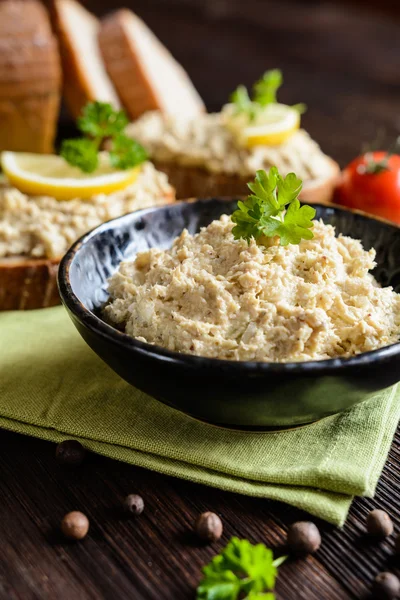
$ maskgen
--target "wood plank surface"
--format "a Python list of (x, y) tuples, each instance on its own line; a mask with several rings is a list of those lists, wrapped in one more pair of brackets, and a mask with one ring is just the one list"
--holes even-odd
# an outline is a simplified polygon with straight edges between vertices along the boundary
[[(0, 432), (0, 600), (126, 600), (188, 600), (193, 598), (202, 565), (234, 534), (280, 548), (288, 524), (307, 515), (288, 506), (227, 493), (167, 477), (91, 455), (79, 469), (64, 469), (55, 462), (53, 444), (5, 432)], [(400, 22), (373, 12), (328, 2), (261, 0), (136, 0), (135, 8), (188, 70), (210, 110), (217, 110), (239, 82), (250, 85), (266, 68), (281, 66), (286, 80), (280, 98), (287, 103), (305, 102), (310, 107), (302, 122), (323, 148), (343, 165), (382, 129), (385, 144), (391, 143), (400, 130)], [(399, 563), (393, 557), (393, 539), (379, 544), (369, 544), (364, 535), (365, 516), (371, 507), (382, 507), (390, 513), (399, 532), (400, 439), (397, 435), (374, 500), (355, 500), (343, 531), (320, 522), (324, 542), (316, 555), (303, 561), (289, 561), (280, 568), (277, 592), (279, 600), (344, 600), (369, 597), (370, 582), (379, 571), (388, 568), (399, 574)], [(222, 516), (226, 530), (221, 541), (212, 547), (199, 546), (190, 532), (195, 516), (208, 508)], [(61, 516), (75, 508), (87, 513), (91, 523), (90, 535), (81, 543), (65, 543), (57, 532)], [(132, 491), (143, 495), (147, 508), (138, 520), (123, 520), (117, 508), (121, 498)], [(85, 4), (103, 14), (112, 4), (93, 0)], [(60, 127), (60, 136), (70, 130), (70, 122), (65, 114)]]

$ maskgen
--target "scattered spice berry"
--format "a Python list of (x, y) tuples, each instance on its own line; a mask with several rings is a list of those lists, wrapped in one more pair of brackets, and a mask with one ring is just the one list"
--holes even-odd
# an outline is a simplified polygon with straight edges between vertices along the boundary
[(123, 504), (124, 512), (129, 515), (138, 516), (143, 512), (144, 508), (144, 503), (143, 499), (140, 495), (134, 494), (129, 494), (124, 500)]
[(65, 440), (57, 445), (56, 450), (56, 458), (57, 462), (63, 465), (74, 466), (78, 466), (83, 462), (86, 452), (84, 448), (81, 443), (76, 440)]
[(287, 535), (287, 543), (288, 547), (293, 554), (300, 555), (312, 554), (317, 551), (321, 544), (321, 538), (320, 533), (316, 525), (312, 522), (303, 521), (301, 522), (296, 522), (290, 526)]
[(378, 538), (384, 538), (391, 535), (393, 532), (393, 524), (391, 519), (387, 513), (383, 510), (375, 509), (370, 512), (367, 517), (366, 525), (368, 533), (372, 536)]
[(400, 590), (400, 581), (397, 576), (389, 572), (380, 572), (375, 579), (373, 585), (372, 590), (374, 597), (378, 600), (392, 600), (398, 597)]
[(208, 511), (200, 514), (195, 523), (195, 530), (200, 539), (209, 542), (214, 542), (218, 540), (221, 536), (223, 531), (223, 526), (222, 522), (220, 518), (217, 514)]
[(64, 536), (70, 539), (76, 540), (80, 540), (84, 538), (88, 532), (89, 528), (89, 521), (87, 517), (81, 512), (77, 511), (73, 511), (66, 514), (63, 519), (61, 523), (61, 529)]

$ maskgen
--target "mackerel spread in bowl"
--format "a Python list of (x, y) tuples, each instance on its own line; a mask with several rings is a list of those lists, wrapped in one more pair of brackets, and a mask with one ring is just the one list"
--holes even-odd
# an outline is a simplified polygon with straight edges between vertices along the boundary
[(222, 359), (250, 361), (283, 362), (321, 360), (336, 357), (348, 357), (396, 342), (400, 336), (400, 296), (390, 287), (381, 288), (369, 271), (374, 267), (375, 250), (363, 250), (361, 242), (343, 235), (335, 236), (334, 228), (319, 221), (314, 222), (314, 238), (284, 247), (273, 243), (268, 247), (232, 237), (233, 224), (229, 216), (224, 215), (193, 236), (185, 230), (174, 242), (170, 250), (153, 249), (137, 254), (135, 260), (123, 262), (109, 281), (110, 302), (103, 311), (107, 321), (139, 340), (179, 352)]

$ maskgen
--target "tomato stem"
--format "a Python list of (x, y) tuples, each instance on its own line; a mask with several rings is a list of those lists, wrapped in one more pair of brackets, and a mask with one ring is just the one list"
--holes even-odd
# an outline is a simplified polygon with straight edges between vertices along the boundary
[(364, 154), (365, 160), (365, 164), (359, 165), (358, 172), (361, 174), (378, 174), (390, 170), (389, 160), (392, 155), (400, 153), (400, 135), (389, 149), (384, 157), (380, 160), (375, 160), (372, 152), (368, 152)]

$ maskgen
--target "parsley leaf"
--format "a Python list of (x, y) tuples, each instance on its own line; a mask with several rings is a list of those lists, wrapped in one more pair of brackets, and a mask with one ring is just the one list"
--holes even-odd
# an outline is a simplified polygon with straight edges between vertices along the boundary
[(291, 108), (293, 109), (300, 115), (304, 114), (307, 110), (307, 105), (304, 103), (299, 103), (291, 106)]
[(253, 101), (264, 107), (272, 103), (276, 103), (276, 97), (277, 91), (283, 82), (282, 72), (278, 69), (273, 69), (265, 72), (261, 79), (254, 84), (253, 89)]
[(295, 175), (294, 173), (290, 173), (284, 178), (281, 177), (277, 171), (277, 194), (279, 206), (283, 207), (292, 202), (297, 198), (301, 191), (302, 187), (302, 180)]
[(294, 173), (290, 173), (284, 178), (280, 175), (276, 167), (272, 167), (268, 174), (263, 170), (257, 171), (255, 181), (247, 184), (252, 194), (243, 201), (239, 201), (237, 210), (233, 212), (231, 218), (235, 225), (232, 230), (235, 239), (243, 238), (249, 242), (253, 237), (258, 243), (262, 243), (262, 237), (279, 237), (281, 246), (292, 244), (299, 244), (302, 239), (310, 239), (314, 237), (311, 230), (313, 226), (312, 220), (316, 213), (315, 209), (307, 205), (301, 206), (298, 197), (302, 188), (302, 181)]
[(203, 578), (197, 589), (197, 600), (236, 600), (240, 599), (247, 600), (274, 600), (275, 596), (272, 592), (274, 588), (277, 574), (277, 567), (283, 562), (284, 558), (274, 560), (272, 551), (263, 544), (252, 545), (248, 540), (243, 540), (233, 537), (225, 548), (219, 555), (215, 556), (209, 564), (203, 568)]
[(147, 159), (147, 154), (145, 150), (138, 142), (131, 138), (130, 138), (123, 134), (119, 134), (113, 138), (110, 153), (110, 161), (113, 166), (120, 169), (126, 169), (142, 163)]
[(110, 139), (111, 149), (109, 153), (110, 164), (114, 167), (120, 169), (129, 169), (142, 163), (148, 158), (145, 150), (139, 143), (125, 135), (123, 131), (129, 121), (124, 111), (114, 109), (110, 104), (102, 102), (95, 102), (85, 105), (82, 116), (77, 120), (77, 125), (85, 137), (67, 140), (62, 143), (60, 155), (69, 163), (88, 173), (95, 171), (99, 163), (98, 151), (105, 140)]
[(280, 224), (271, 235), (279, 235), (280, 239), (280, 243), (283, 247), (289, 244), (299, 244), (302, 239), (312, 239), (314, 236), (311, 230), (313, 226), (312, 220), (315, 216), (316, 212), (315, 209), (307, 205), (301, 206), (299, 200), (295, 199), (289, 206), (283, 218), (283, 222), (276, 221)]
[(98, 163), (98, 145), (94, 141), (87, 138), (83, 138), (79, 139), (68, 139), (63, 141), (61, 146), (60, 155), (70, 164), (79, 168), (84, 172), (91, 173), (96, 170)]
[(77, 127), (84, 133), (95, 138), (99, 137), (103, 138), (113, 136), (122, 132), (129, 122), (127, 117), (124, 111), (113, 109), (112, 104), (96, 101), (85, 106), (82, 112), (82, 116), (77, 121)]
[[(245, 86), (241, 85), (231, 94), (230, 101), (233, 106), (235, 115), (242, 114), (247, 115), (249, 122), (254, 121), (264, 108), (277, 102), (277, 92), (283, 82), (282, 72), (278, 69), (273, 69), (265, 72), (263, 76), (254, 84), (252, 98), (250, 98), (248, 91)], [(307, 108), (305, 104), (297, 104), (291, 107), (297, 111), (300, 115), (304, 113)]]
[(234, 107), (235, 114), (243, 113), (247, 114), (250, 120), (254, 120), (257, 114), (258, 110), (257, 106), (250, 98), (247, 90), (245, 86), (241, 85), (231, 94), (230, 100)]

